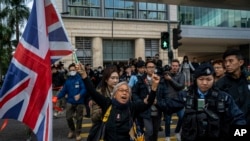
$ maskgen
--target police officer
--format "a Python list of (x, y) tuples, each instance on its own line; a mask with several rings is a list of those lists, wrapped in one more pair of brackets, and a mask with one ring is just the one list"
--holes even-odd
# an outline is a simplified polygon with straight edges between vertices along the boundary
[(230, 128), (234, 125), (245, 125), (246, 123), (243, 112), (240, 110), (231, 96), (225, 92), (218, 89), (214, 86), (214, 70), (212, 65), (207, 63), (203, 63), (195, 70), (194, 77), (194, 84), (190, 86), (188, 90), (180, 92), (180, 94), (185, 96), (185, 100), (186, 102), (185, 107), (185, 111), (183, 119), (181, 137), (181, 141), (205, 141), (210, 140), (216, 141), (229, 140), (229, 137), (233, 135), (230, 134)]

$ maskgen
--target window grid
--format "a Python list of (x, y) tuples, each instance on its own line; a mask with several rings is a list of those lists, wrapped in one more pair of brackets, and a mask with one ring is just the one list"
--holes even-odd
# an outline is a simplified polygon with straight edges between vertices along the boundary
[[(119, 0), (69, 0), (68, 5), (68, 9), (70, 13), (70, 15), (77, 16), (86, 16), (99, 17), (103, 17), (101, 16), (112, 18), (112, 17), (117, 18), (131, 19), (160, 20), (166, 20), (167, 18), (167, 9), (166, 4), (151, 3), (143, 2), (138, 2)], [(103, 7), (104, 9), (104, 14), (101, 12)], [(138, 15), (135, 13), (139, 13)], [(139, 9), (136, 8), (139, 7)]]
[(200, 26), (219, 27), (227, 27), (250, 28), (250, 11), (242, 10), (222, 9), (212, 8), (194, 7), (184, 6), (180, 6), (180, 12), (179, 10), (180, 19), (181, 20), (183, 25), (193, 25)]
[(113, 61), (127, 62), (129, 59), (130, 58), (134, 58), (134, 40), (113, 40), (113, 51), (112, 48), (112, 40), (104, 40), (103, 43), (103, 54), (104, 58), (103, 59), (104, 63), (107, 63), (112, 61), (112, 53), (113, 55)]
[(77, 50), (76, 49), (76, 54), (79, 61), (84, 64), (89, 64), (93, 65), (92, 62), (92, 43), (91, 38), (79, 37), (75, 37), (75, 46)]
[(152, 57), (156, 54), (159, 53), (159, 40), (155, 39), (146, 39), (145, 42), (145, 56), (146, 58), (151, 57)]
[(101, 6), (100, 1), (100, 0), (70, 0), (68, 4), (68, 9), (70, 13), (70, 15), (77, 16), (89, 16), (100, 17)]
[(151, 3), (146, 3), (142, 2), (140, 3), (139, 4), (139, 19), (149, 19), (160, 20), (164, 20), (168, 19), (166, 18), (167, 13), (167, 9), (165, 4)]

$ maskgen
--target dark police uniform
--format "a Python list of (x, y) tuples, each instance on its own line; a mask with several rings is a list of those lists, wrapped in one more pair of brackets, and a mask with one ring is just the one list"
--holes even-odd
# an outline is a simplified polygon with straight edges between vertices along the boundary
[[(218, 89), (214, 86), (207, 91), (205, 95), (200, 92), (197, 85), (196, 82), (186, 91), (182, 91), (180, 94), (184, 96), (186, 101), (182, 127), (181, 137), (182, 141), (207, 141), (205, 140), (214, 141), (220, 141), (229, 139), (230, 135), (230, 130), (231, 126), (236, 125), (245, 125), (246, 123), (243, 112), (240, 110), (231, 96), (225, 92)], [(213, 75), (214, 71), (213, 67), (209, 64), (203, 64), (197, 68), (195, 72), (195, 80), (199, 77), (202, 76)]]

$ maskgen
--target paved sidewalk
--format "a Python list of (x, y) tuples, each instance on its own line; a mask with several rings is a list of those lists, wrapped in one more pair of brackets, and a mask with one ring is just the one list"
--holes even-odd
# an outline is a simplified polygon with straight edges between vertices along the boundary
[[(33, 135), (31, 136), (31, 140), (27, 140), (30, 139), (28, 135), (28, 128), (22, 123), (18, 121), (9, 119), (8, 122), (7, 126), (1, 131), (0, 132), (0, 141), (37, 141), (35, 135)], [(67, 137), (68, 130), (65, 117), (63, 116), (61, 116), (61, 117), (53, 119), (53, 141), (69, 141), (69, 139)], [(0, 119), (0, 130), (1, 128), (4, 120)]]
[[(6, 127), (1, 131), (0, 132), (0, 141), (37, 141), (34, 134), (31, 139), (32, 140), (27, 140), (29, 139), (27, 133), (27, 128), (23, 123), (13, 120), (8, 120), (8, 123)], [(68, 139), (67, 136), (69, 130), (68, 129), (65, 117), (65, 113), (56, 118), (53, 118), (53, 141), (75, 141), (75, 139)], [(88, 135), (91, 122), (92, 121), (88, 118), (84, 118), (83, 121), (82, 132), (81, 136), (83, 137), (82, 141), (86, 141), (87, 135)], [(165, 133), (166, 132), (162, 131), (160, 132), (159, 133), (159, 137), (158, 141), (165, 141)], [(171, 134), (172, 134), (175, 127), (175, 124), (171, 125)], [(0, 131), (4, 120), (0, 119)], [(175, 141), (176, 140), (174, 136), (174, 135), (171, 136), (171, 141)], [(164, 128), (164, 121), (162, 121), (162, 125)]]

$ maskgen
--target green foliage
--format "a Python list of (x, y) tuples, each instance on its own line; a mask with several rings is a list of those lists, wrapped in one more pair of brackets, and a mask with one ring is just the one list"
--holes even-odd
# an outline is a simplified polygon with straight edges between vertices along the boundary
[(20, 31), (20, 26), (24, 26), (25, 22), (28, 18), (30, 14), (29, 9), (25, 4), (25, 0), (0, 0), (1, 3), (4, 3), (5, 7), (2, 9), (0, 17), (3, 19), (6, 19), (7, 23), (7, 24), (12, 30), (15, 34), (16, 36), (16, 40), (19, 41)]
[(0, 60), (1, 64), (2, 74), (5, 74), (7, 71), (9, 64), (11, 60), (9, 59), (13, 56), (9, 56), (11, 55), (7, 52), (10, 52), (6, 49), (1, 49), (3, 50), (0, 50), (1, 55), (0, 58), (1, 62)]
[[(0, 22), (1, 20), (0, 27), (0, 72), (0, 76), (6, 73), (7, 70), (12, 57), (12, 50), (13, 52), (12, 46), (16, 47), (18, 42), (19, 42), (19, 35), (21, 35), (20, 31), (20, 27), (24, 26), (25, 22), (28, 18), (30, 14), (29, 9), (25, 4), (25, 0), (0, 0), (0, 4), (6, 5), (1, 9), (0, 14)], [(15, 36), (15, 40), (10, 39), (14, 34)]]
[(10, 28), (4, 25), (0, 24), (0, 31), (1, 29), (0, 36), (0, 78), (2, 74), (5, 74), (8, 68), (8, 65), (10, 61), (11, 56), (10, 56), (9, 52), (11, 47), (11, 43), (10, 41), (12, 33)]

